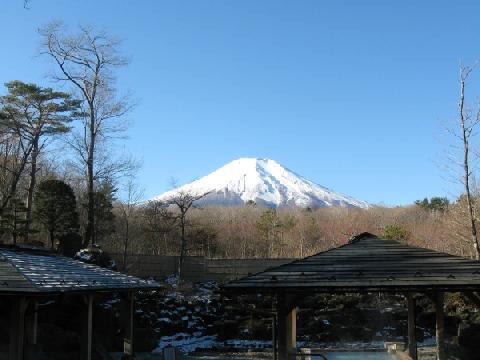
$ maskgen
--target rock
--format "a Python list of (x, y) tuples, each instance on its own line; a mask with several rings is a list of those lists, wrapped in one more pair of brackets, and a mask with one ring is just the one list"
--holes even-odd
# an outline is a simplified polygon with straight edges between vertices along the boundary
[(155, 337), (151, 335), (151, 330), (146, 328), (135, 328), (134, 335), (134, 341), (135, 351), (140, 352), (150, 352), (155, 349), (157, 345), (157, 341)]
[(48, 360), (49, 358), (44, 352), (41, 346), (32, 344), (26, 344), (25, 348), (24, 355), (25, 360)]
[(78, 353), (80, 350), (80, 342), (79, 335), (72, 331), (66, 330), (54, 324), (39, 324), (38, 335), (38, 342), (44, 349), (48, 349), (49, 352), (55, 353), (59, 352), (59, 353), (63, 352), (67, 354), (70, 352)]
[(475, 324), (469, 325), (464, 323), (460, 323), (458, 330), (458, 341), (462, 358), (462, 359), (475, 360), (480, 360), (480, 324)]

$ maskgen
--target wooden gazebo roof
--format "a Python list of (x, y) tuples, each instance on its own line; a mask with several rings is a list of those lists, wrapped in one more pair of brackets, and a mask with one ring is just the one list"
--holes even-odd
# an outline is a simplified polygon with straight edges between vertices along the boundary
[(364, 233), (355, 237), (345, 245), (298, 260), (228, 283), (224, 286), (225, 290), (244, 292), (274, 292), (297, 293), (326, 292), (360, 292), (377, 291), (386, 292), (409, 291), (467, 291), (480, 289), (480, 262), (431, 250), (411, 246), (391, 240), (382, 239), (368, 233)]
[(98, 292), (123, 291), (145, 289), (153, 289), (161, 287), (158, 283), (144, 280), (73, 259), (43, 250), (36, 250), (13, 247), (0, 248), (0, 295), (11, 294), (25, 294), (36, 295), (75, 292)]

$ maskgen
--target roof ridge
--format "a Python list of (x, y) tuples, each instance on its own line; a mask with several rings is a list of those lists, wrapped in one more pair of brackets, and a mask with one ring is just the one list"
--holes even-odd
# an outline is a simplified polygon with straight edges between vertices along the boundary
[(297, 263), (301, 262), (310, 258), (333, 251), (338, 249), (343, 248), (364, 238), (368, 236), (368, 237), (372, 237), (377, 238), (377, 236), (368, 232), (363, 232), (359, 234), (352, 236), (349, 241), (339, 246), (333, 247), (316, 253), (302, 258), (298, 258), (290, 262), (281, 265), (275, 266), (270, 267), (262, 271), (251, 274), (244, 276), (239, 279), (228, 281), (227, 284), (233, 282), (239, 281), (259, 274), (276, 269), (280, 268)]
[(309, 294), (313, 292), (356, 292), (425, 291), (426, 289), (444, 291), (465, 291), (471, 289), (477, 289), (480, 285), (480, 262), (475, 260), (437, 250), (379, 237), (367, 232), (363, 232), (351, 238), (349, 243), (278, 266), (230, 282), (222, 287), (227, 290), (235, 290), (280, 293), (296, 293)]
[(349, 240), (347, 244), (349, 244), (357, 242), (363, 239), (368, 237), (371, 238), (379, 238), (376, 235), (369, 232), (363, 232), (356, 235), (353, 235)]

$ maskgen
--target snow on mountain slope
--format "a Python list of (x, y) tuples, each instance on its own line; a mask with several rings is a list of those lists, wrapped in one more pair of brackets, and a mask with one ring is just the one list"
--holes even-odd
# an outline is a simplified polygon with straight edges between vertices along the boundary
[(233, 161), (202, 178), (155, 197), (151, 200), (167, 200), (180, 191), (198, 194), (210, 193), (198, 202), (204, 204), (231, 205), (239, 205), (253, 199), (257, 204), (278, 207), (293, 206), (306, 207), (320, 207), (337, 206), (367, 208), (368, 203), (333, 191), (308, 180), (285, 168), (274, 160), (253, 158), (243, 158)]

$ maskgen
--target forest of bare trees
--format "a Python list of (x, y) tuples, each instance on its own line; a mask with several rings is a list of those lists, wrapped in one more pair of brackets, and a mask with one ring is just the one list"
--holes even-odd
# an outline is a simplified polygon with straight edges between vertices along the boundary
[[(375, 206), (368, 209), (344, 208), (298, 209), (274, 209), (250, 205), (231, 207), (212, 206), (192, 209), (189, 215), (186, 233), (189, 254), (209, 257), (238, 258), (302, 257), (346, 243), (351, 236), (366, 231), (417, 246), (424, 247), (472, 258), (476, 257), (472, 247), (465, 198), (461, 197), (458, 201), (451, 204), (442, 201), (439, 205), (430, 206), (430, 201), (420, 201), (410, 206), (389, 208)], [(178, 255), (181, 247), (181, 228), (174, 218), (175, 214), (160, 204), (153, 202), (143, 207), (137, 208), (130, 224), (130, 242), (129, 253)], [(122, 234), (118, 233), (105, 241), (104, 246), (112, 252), (122, 253), (121, 240)], [(121, 210), (116, 207), (116, 212)]]
[(117, 149), (127, 130), (125, 117), (133, 106), (129, 96), (118, 95), (115, 72), (127, 64), (126, 58), (119, 50), (119, 41), (105, 32), (82, 26), (68, 33), (60, 23), (52, 23), (39, 30), (40, 54), (51, 61), (51, 88), (12, 79), (6, 84), (0, 99), (0, 240), (5, 243), (33, 242), (54, 248), (69, 249), (98, 245), (110, 252), (122, 254), (123, 267), (129, 254), (194, 255), (228, 258), (255, 258), (302, 257), (343, 244), (353, 235), (366, 231), (411, 244), (478, 259), (479, 253), (477, 234), (478, 195), (475, 179), (477, 153), (475, 136), (480, 117), (478, 109), (469, 105), (466, 95), (467, 80), (475, 67), (461, 67), (458, 119), (452, 122), (453, 142), (459, 142), (456, 162), (451, 157), (446, 160), (458, 166), (462, 189), (452, 202), (440, 197), (418, 201), (409, 206), (393, 207), (372, 206), (368, 209), (340, 208), (301, 209), (297, 208), (266, 208), (250, 202), (243, 206), (222, 207), (216, 206), (197, 207), (195, 202), (205, 194), (181, 194), (165, 202), (142, 202), (141, 180), (133, 177), (139, 163)]

